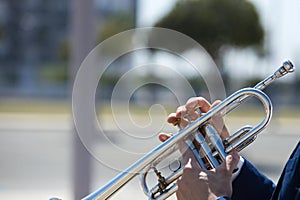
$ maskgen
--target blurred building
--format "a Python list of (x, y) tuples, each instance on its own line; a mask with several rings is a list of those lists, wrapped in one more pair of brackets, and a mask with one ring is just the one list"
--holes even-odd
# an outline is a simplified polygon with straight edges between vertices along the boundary
[(16, 0), (0, 0), (0, 28), (1, 32), (0, 41), (0, 66), (1, 94), (12, 95), (21, 94), (26, 95), (30, 95), (37, 92), (40, 84), (40, 76), (43, 71), (42, 68), (49, 67), (51, 64), (61, 62), (64, 46), (67, 40), (68, 26), (68, 10), (69, 0), (45, 0), (47, 1), (31, 0), (18, 1)]
[[(67, 96), (68, 59), (70, 38), (70, 24), (69, 15), (71, 11), (71, 0), (25, 0), (21, 1), (15, 0), (0, 0), (0, 95), (3, 96), (60, 96)], [(136, 0), (128, 0), (124, 1), (112, 0), (95, 0), (95, 9), (99, 23), (96, 24), (100, 26), (102, 21), (108, 16), (121, 11), (135, 13), (136, 5)]]

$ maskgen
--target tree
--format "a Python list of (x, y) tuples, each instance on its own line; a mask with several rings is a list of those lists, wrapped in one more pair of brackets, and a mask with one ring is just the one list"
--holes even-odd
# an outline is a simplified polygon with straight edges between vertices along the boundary
[(100, 34), (97, 39), (101, 42), (110, 37), (121, 32), (131, 29), (135, 27), (135, 18), (134, 14), (130, 13), (122, 12), (118, 12), (120, 13), (114, 13), (109, 15), (104, 18), (106, 19), (101, 22), (102, 24), (103, 25), (99, 26), (100, 30), (99, 32)]
[(167, 28), (175, 30), (185, 34), (193, 38), (207, 50), (218, 65), (220, 65), (220, 54), (222, 47), (230, 46), (237, 47), (244, 47), (253, 46), (258, 49), (262, 47), (264, 33), (260, 23), (258, 14), (253, 4), (250, 3), (245, 0), (186, 0), (182, 1), (179, 1), (173, 9), (154, 26)]

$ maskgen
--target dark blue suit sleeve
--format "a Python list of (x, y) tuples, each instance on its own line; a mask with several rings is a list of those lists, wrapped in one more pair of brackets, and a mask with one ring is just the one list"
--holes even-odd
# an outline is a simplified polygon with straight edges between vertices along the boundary
[(269, 179), (257, 170), (254, 165), (249, 162), (249, 161), (245, 159), (244, 164), (238, 176), (233, 182), (233, 189), (232, 200), (255, 200), (257, 199), (266, 200), (270, 199), (275, 188), (275, 184)]
[(300, 145), (299, 147), (300, 143), (299, 141), (295, 149), (289, 159), (282, 173), (278, 183), (275, 191), (273, 194), (272, 200), (299, 200), (300, 198)]

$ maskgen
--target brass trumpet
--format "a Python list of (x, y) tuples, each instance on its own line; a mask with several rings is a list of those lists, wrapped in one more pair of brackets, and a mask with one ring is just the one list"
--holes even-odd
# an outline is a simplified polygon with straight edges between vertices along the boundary
[[(285, 75), (294, 71), (294, 65), (289, 61), (285, 61), (282, 66), (278, 68), (275, 72), (256, 85), (252, 88), (246, 88), (239, 90), (231, 95), (209, 111), (191, 123), (186, 127), (175, 134), (169, 139), (152, 150), (104, 186), (84, 198), (84, 200), (91, 200), (98, 199), (102, 200), (107, 199), (137, 175), (140, 175), (141, 185), (148, 199), (162, 200), (167, 198), (177, 191), (177, 186), (176, 181), (182, 174), (182, 168), (178, 167), (170, 176), (164, 177), (161, 172), (156, 168), (158, 164), (174, 152), (178, 150), (178, 143), (184, 141), (193, 152), (200, 166), (205, 169), (210, 169), (219, 166), (223, 161), (228, 153), (234, 149), (240, 151), (254, 141), (256, 137), (269, 123), (272, 115), (272, 104), (268, 96), (262, 90), (275, 80)], [(265, 116), (259, 124), (254, 127), (250, 126), (243, 127), (231, 135), (223, 141), (214, 127), (208, 123), (210, 119), (217, 115), (225, 116), (228, 113), (246, 101), (250, 97), (255, 97), (262, 103), (265, 112)], [(157, 177), (157, 184), (149, 190), (146, 179), (148, 174), (152, 170)]]

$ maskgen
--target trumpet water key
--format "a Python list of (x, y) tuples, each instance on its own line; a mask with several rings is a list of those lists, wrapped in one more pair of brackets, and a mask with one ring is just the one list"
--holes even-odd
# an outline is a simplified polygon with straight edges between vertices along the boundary
[[(272, 104), (268, 96), (262, 90), (275, 80), (285, 75), (294, 71), (294, 65), (289, 61), (285, 61), (275, 72), (256, 85), (252, 88), (246, 88), (239, 90), (231, 95), (209, 111), (191, 123), (186, 127), (175, 134), (169, 139), (152, 150), (112, 180), (102, 187), (84, 198), (84, 200), (91, 200), (95, 199), (104, 200), (109, 198), (116, 192), (132, 179), (138, 175), (140, 176), (141, 184), (144, 191), (148, 199), (155, 199), (159, 200), (166, 199), (177, 191), (177, 186), (176, 181), (182, 174), (182, 169), (180, 164), (173, 171), (171, 175), (164, 177), (160, 171), (158, 165), (176, 151), (178, 151), (178, 142), (185, 142), (195, 155), (200, 166), (205, 169), (211, 169), (216, 167), (222, 163), (228, 153), (234, 149), (240, 151), (254, 141), (256, 137), (269, 123), (272, 115)], [(242, 104), (250, 97), (257, 98), (264, 108), (265, 117), (255, 126), (244, 126), (224, 140), (221, 139), (218, 132), (208, 121), (217, 116), (224, 116), (228, 113)], [(147, 180), (147, 176), (150, 171), (157, 177), (157, 183), (151, 188), (148, 187)]]

